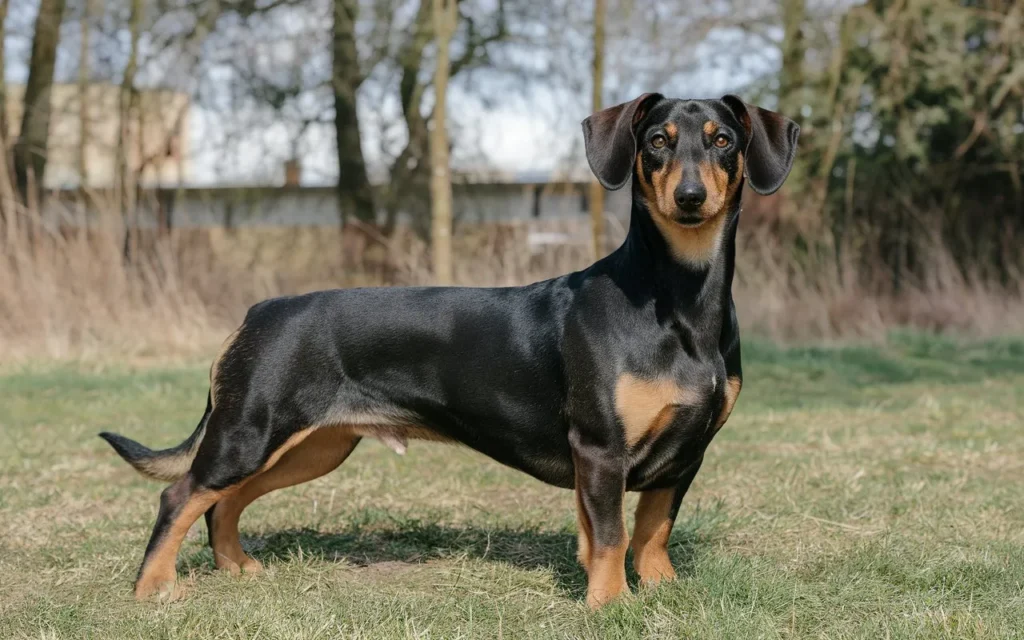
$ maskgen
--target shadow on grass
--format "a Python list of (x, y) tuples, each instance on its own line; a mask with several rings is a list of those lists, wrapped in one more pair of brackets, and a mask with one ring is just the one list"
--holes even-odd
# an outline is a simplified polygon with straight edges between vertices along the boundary
[[(324, 531), (305, 528), (286, 530), (255, 536), (243, 536), (243, 545), (257, 559), (264, 563), (287, 562), (297, 557), (313, 557), (328, 561), (343, 562), (362, 568), (392, 569), (396, 565), (413, 565), (435, 560), (466, 557), (485, 561), (505, 563), (519, 569), (551, 571), (558, 587), (569, 597), (582, 598), (586, 590), (586, 575), (576, 558), (576, 533), (572, 531), (545, 531), (523, 528), (489, 528), (471, 525), (455, 526), (427, 523), (417, 520), (395, 520), (387, 522), (355, 523), (340, 531)], [(691, 575), (697, 557), (708, 550), (713, 540), (706, 528), (707, 519), (698, 513), (691, 519), (678, 521), (670, 540), (669, 552), (679, 577)], [(206, 549), (185, 559), (185, 567), (213, 569), (211, 550)], [(631, 552), (627, 558), (627, 576), (631, 589), (637, 586), (637, 577), (632, 568)]]

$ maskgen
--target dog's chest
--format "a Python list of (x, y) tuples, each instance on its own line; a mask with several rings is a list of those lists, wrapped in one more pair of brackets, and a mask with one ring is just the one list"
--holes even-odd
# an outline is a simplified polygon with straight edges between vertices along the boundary
[(627, 372), (618, 376), (614, 393), (616, 414), (629, 452), (631, 484), (652, 482), (664, 478), (671, 480), (685, 471), (701, 455), (715, 433), (718, 418), (722, 410), (726, 384), (725, 368), (721, 358), (709, 358), (704, 360), (689, 360), (655, 375), (640, 375)]

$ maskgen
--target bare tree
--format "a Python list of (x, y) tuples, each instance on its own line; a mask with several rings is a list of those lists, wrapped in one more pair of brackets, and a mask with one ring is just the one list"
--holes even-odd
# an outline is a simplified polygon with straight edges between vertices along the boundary
[[(130, 136), (132, 114), (137, 110), (138, 95), (135, 86), (135, 77), (138, 69), (139, 43), (141, 32), (143, 5), (141, 0), (132, 0), (129, 21), (130, 40), (128, 57), (123, 72), (119, 100), (119, 123), (116, 150), (117, 184), (119, 205), (123, 216), (131, 215), (134, 205), (133, 178), (128, 156), (129, 152), (127, 147)], [(126, 237), (126, 253), (128, 248)]]
[(332, 84), (334, 99), (334, 114), (338, 168), (337, 194), (341, 223), (345, 222), (346, 215), (350, 212), (361, 222), (374, 222), (376, 217), (372, 192), (361, 145), (356, 94), (362, 79), (355, 39), (355, 27), (358, 10), (358, 0), (334, 0), (334, 16), (332, 34)]
[(458, 20), (457, 0), (432, 0), (432, 15), (437, 49), (434, 82), (435, 103), (433, 113), (433, 128), (430, 135), (432, 227), (432, 239), (433, 261), (435, 279), (438, 284), (451, 284), (453, 280), (452, 249), (451, 243), (452, 225), (452, 190), (449, 161), (449, 143), (446, 124), (447, 94), (450, 70), (449, 48)]
[(8, 128), (7, 123), (7, 105), (6, 86), (4, 74), (6, 68), (5, 63), (3, 42), (5, 31), (4, 27), (8, 10), (8, 0), (0, 0), (0, 231), (4, 231), (8, 218), (8, 213), (12, 208), (14, 201), (13, 195), (10, 191), (11, 180), (7, 141)]
[[(7, 109), (6, 84), (4, 76), (5, 66), (4, 50), (5, 48), (2, 44), (5, 31), (5, 23), (8, 10), (8, 0), (0, 0), (0, 144), (0, 152), (7, 153), (6, 138), (8, 132), (7, 121)], [(0, 175), (0, 180), (4, 177)]]
[(806, 16), (806, 0), (782, 0), (783, 40), (781, 44), (782, 64), (779, 82), (779, 107), (781, 111), (795, 118), (800, 116), (800, 93), (804, 83), (803, 69), (806, 46), (803, 30)]
[[(414, 224), (423, 220), (418, 203), (425, 201), (431, 176), (430, 165), (428, 120), (424, 101), (430, 83), (423, 79), (428, 76), (425, 72), (429, 65), (429, 58), (425, 53), (432, 34), (431, 0), (420, 0), (418, 10), (408, 30), (409, 34), (399, 47), (395, 63), (400, 73), (399, 86), (399, 98), (407, 135), (405, 145), (390, 164), (390, 180), (393, 185), (401, 185), (401, 189), (391, 189), (386, 200), (386, 231), (393, 227), (400, 205), (412, 215)], [(455, 59), (446, 58), (449, 62), (448, 80), (455, 79), (459, 74), (491, 63), (488, 46), (508, 40), (510, 36), (506, 15), (505, 0), (498, 0), (497, 9), (481, 20), (467, 13), (461, 13), (457, 4), (454, 28), (464, 24), (464, 36), (459, 38), (461, 51)]]
[[(604, 67), (604, 55), (606, 4), (605, 0), (594, 0), (594, 17), (592, 77), (593, 84), (592, 93), (592, 112), (600, 111), (603, 106), (602, 102)], [(605, 244), (604, 219), (605, 197), (604, 189), (596, 179), (592, 179), (589, 188), (589, 203), (592, 231), (592, 249), (595, 260), (603, 256)]]
[(90, 40), (92, 25), (93, 0), (84, 0), (81, 9), (81, 15), (79, 21), (80, 43), (78, 65), (78, 97), (79, 135), (77, 161), (80, 187), (84, 190), (88, 182), (87, 152), (89, 135), (89, 124), (88, 111), (90, 102), (88, 98), (90, 78)]
[(26, 202), (30, 201), (29, 186), (34, 183), (36, 192), (31, 197), (41, 196), (45, 173), (51, 106), (51, 97), (57, 49), (60, 35), (60, 27), (65, 8), (65, 0), (40, 0), (39, 12), (37, 18), (30, 59), (29, 73), (24, 96), (24, 108), (19, 137), (14, 149), (15, 178), (20, 197)]

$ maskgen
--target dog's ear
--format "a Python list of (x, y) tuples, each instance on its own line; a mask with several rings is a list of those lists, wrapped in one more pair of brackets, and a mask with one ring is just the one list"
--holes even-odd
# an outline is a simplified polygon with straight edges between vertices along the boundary
[(636, 126), (655, 103), (664, 96), (657, 93), (645, 93), (634, 100), (605, 109), (590, 116), (582, 122), (587, 160), (593, 173), (606, 189), (617, 190), (627, 182), (631, 175), (636, 153)]
[(744, 103), (741, 99), (734, 95), (725, 95), (722, 100), (730, 109), (746, 130), (748, 143), (745, 155), (745, 164), (747, 176), (754, 191), (763, 195), (770, 195), (780, 188), (791, 170), (796, 151), (800, 127), (793, 121), (777, 113)]

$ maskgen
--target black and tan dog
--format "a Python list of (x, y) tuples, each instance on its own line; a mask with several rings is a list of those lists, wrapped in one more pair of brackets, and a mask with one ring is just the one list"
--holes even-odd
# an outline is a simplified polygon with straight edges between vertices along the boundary
[[(141, 599), (174, 585), (176, 556), (188, 528), (205, 514), (217, 566), (235, 571), (261, 568), (240, 546), (237, 522), (250, 502), (271, 491), (317, 478), (340, 466), (362, 437), (377, 437), (400, 450), (408, 438), (458, 442), (553, 485), (575, 490), (579, 528), (579, 557), (588, 575), (587, 603), (594, 608), (627, 591), (624, 562), (632, 546), (636, 570), (644, 584), (674, 578), (666, 546), (681, 501), (701, 465), (707, 446), (729, 416), (741, 388), (740, 341), (731, 290), (741, 189), (746, 178), (758, 193), (776, 192), (790, 172), (799, 130), (794, 122), (728, 95), (720, 100), (677, 100), (649, 94), (595, 114), (582, 122), (590, 168), (606, 188), (619, 189), (632, 177), (631, 227), (622, 246), (587, 269), (530, 286), (506, 288), (376, 288), (328, 291), (268, 300), (253, 306), (212, 365), (207, 408), (194, 433), (178, 447), (155, 452), (119, 435), (101, 434), (129, 463), (146, 476), (174, 483), (162, 492), (158, 517), (134, 587)], [(623, 507), (625, 491), (641, 492), (632, 540), (625, 529)]]

